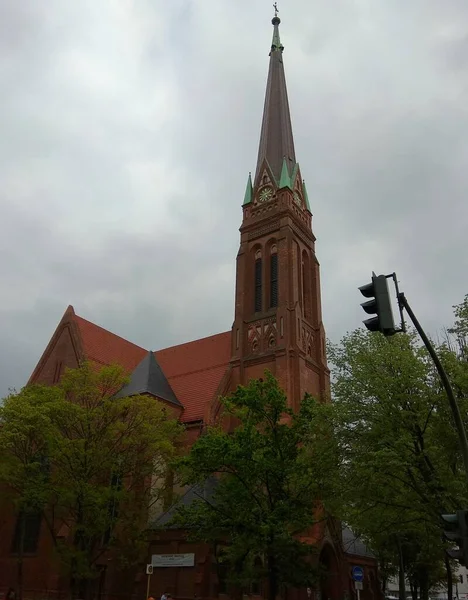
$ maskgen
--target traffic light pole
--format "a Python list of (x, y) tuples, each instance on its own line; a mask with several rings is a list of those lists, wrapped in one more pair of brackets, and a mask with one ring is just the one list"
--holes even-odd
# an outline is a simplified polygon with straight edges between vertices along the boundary
[(468, 441), (465, 429), (459, 408), (451, 386), (450, 382), (437, 354), (434, 349), (429, 339), (425, 333), (407, 301), (404, 293), (398, 293), (398, 299), (400, 310), (405, 309), (419, 334), (425, 345), (436, 367), (446, 392), (458, 434), (462, 454), (464, 463), (467, 482), (468, 482)]

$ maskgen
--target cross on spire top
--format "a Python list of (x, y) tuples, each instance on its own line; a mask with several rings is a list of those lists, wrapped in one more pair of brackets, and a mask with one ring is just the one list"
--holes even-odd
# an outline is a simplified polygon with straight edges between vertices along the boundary
[(275, 13), (275, 17), (276, 17), (279, 11), (277, 6), (277, 2), (276, 1), (273, 5)]

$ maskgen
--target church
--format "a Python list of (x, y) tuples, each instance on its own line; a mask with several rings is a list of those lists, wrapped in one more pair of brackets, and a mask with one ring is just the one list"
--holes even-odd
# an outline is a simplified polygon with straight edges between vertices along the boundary
[[(187, 444), (193, 443), (205, 427), (216, 421), (220, 406), (218, 399), (270, 369), (286, 392), (291, 408), (296, 411), (306, 392), (325, 400), (329, 394), (329, 370), (327, 366), (325, 333), (322, 321), (319, 266), (316, 254), (310, 201), (295, 152), (279, 29), (280, 19), (276, 14), (272, 21), (273, 33), (257, 163), (253, 176), (249, 174), (243, 198), (239, 248), (236, 260), (235, 313), (231, 330), (157, 351), (141, 347), (78, 315), (71, 305), (67, 308), (28, 382), (54, 385), (67, 367), (75, 368), (85, 359), (100, 365), (121, 364), (131, 377), (124, 394), (147, 394), (171, 407), (185, 427)], [(311, 543), (319, 546), (319, 560), (327, 573), (317, 590), (289, 590), (291, 600), (308, 598), (338, 600), (357, 596), (351, 569), (358, 564), (365, 570), (361, 599), (380, 598), (376, 561), (363, 545), (355, 541), (347, 529), (335, 524), (323, 527)], [(177, 599), (229, 597), (221, 574), (216, 571), (211, 548), (187, 543), (183, 532), (156, 530), (149, 543), (147, 563), (153, 554), (194, 554), (193, 566), (155, 569), (148, 590), (155, 598), (168, 591)], [(52, 545), (45, 528), (38, 528), (32, 550), (24, 559), (25, 598), (47, 593), (49, 597), (65, 597), (67, 592), (51, 557)], [(146, 563), (123, 574), (116, 571), (110, 561), (103, 565), (95, 596), (101, 598), (143, 598), (147, 587)], [(11, 551), (16, 519), (3, 518), (0, 540), (0, 590), (14, 585), (16, 559)], [(256, 588), (245, 593), (260, 599), (265, 592)], [(169, 520), (168, 515), (161, 515), (159, 525)], [(190, 501), (190, 489), (181, 500)]]

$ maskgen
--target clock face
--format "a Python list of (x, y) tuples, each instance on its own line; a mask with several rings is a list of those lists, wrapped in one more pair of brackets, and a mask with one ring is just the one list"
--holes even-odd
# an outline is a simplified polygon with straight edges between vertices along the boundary
[(296, 192), (294, 192), (294, 200), (298, 206), (302, 206), (302, 201), (298, 193)]
[(272, 198), (273, 192), (272, 188), (270, 187), (265, 187), (260, 191), (259, 198), (259, 202), (263, 203), (268, 201)]

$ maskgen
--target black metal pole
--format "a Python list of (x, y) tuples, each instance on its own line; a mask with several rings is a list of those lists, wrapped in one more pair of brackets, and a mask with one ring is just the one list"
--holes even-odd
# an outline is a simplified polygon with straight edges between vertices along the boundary
[(405, 308), (414, 325), (425, 345), (430, 355), (433, 360), (445, 389), (455, 423), (458, 434), (460, 446), (464, 463), (466, 476), (468, 483), (468, 442), (466, 433), (460, 411), (451, 386), (450, 382), (437, 354), (434, 349), (429, 339), (425, 333), (407, 301), (404, 293), (398, 293), (398, 300), (401, 306)]
[[(399, 301), (398, 304), (400, 315), (400, 322), (401, 332), (406, 333), (406, 327), (403, 314), (403, 307), (402, 305)], [(399, 298), (400, 294), (397, 277), (395, 271), (391, 276), (394, 282), (395, 287), (397, 295), (397, 298)]]

